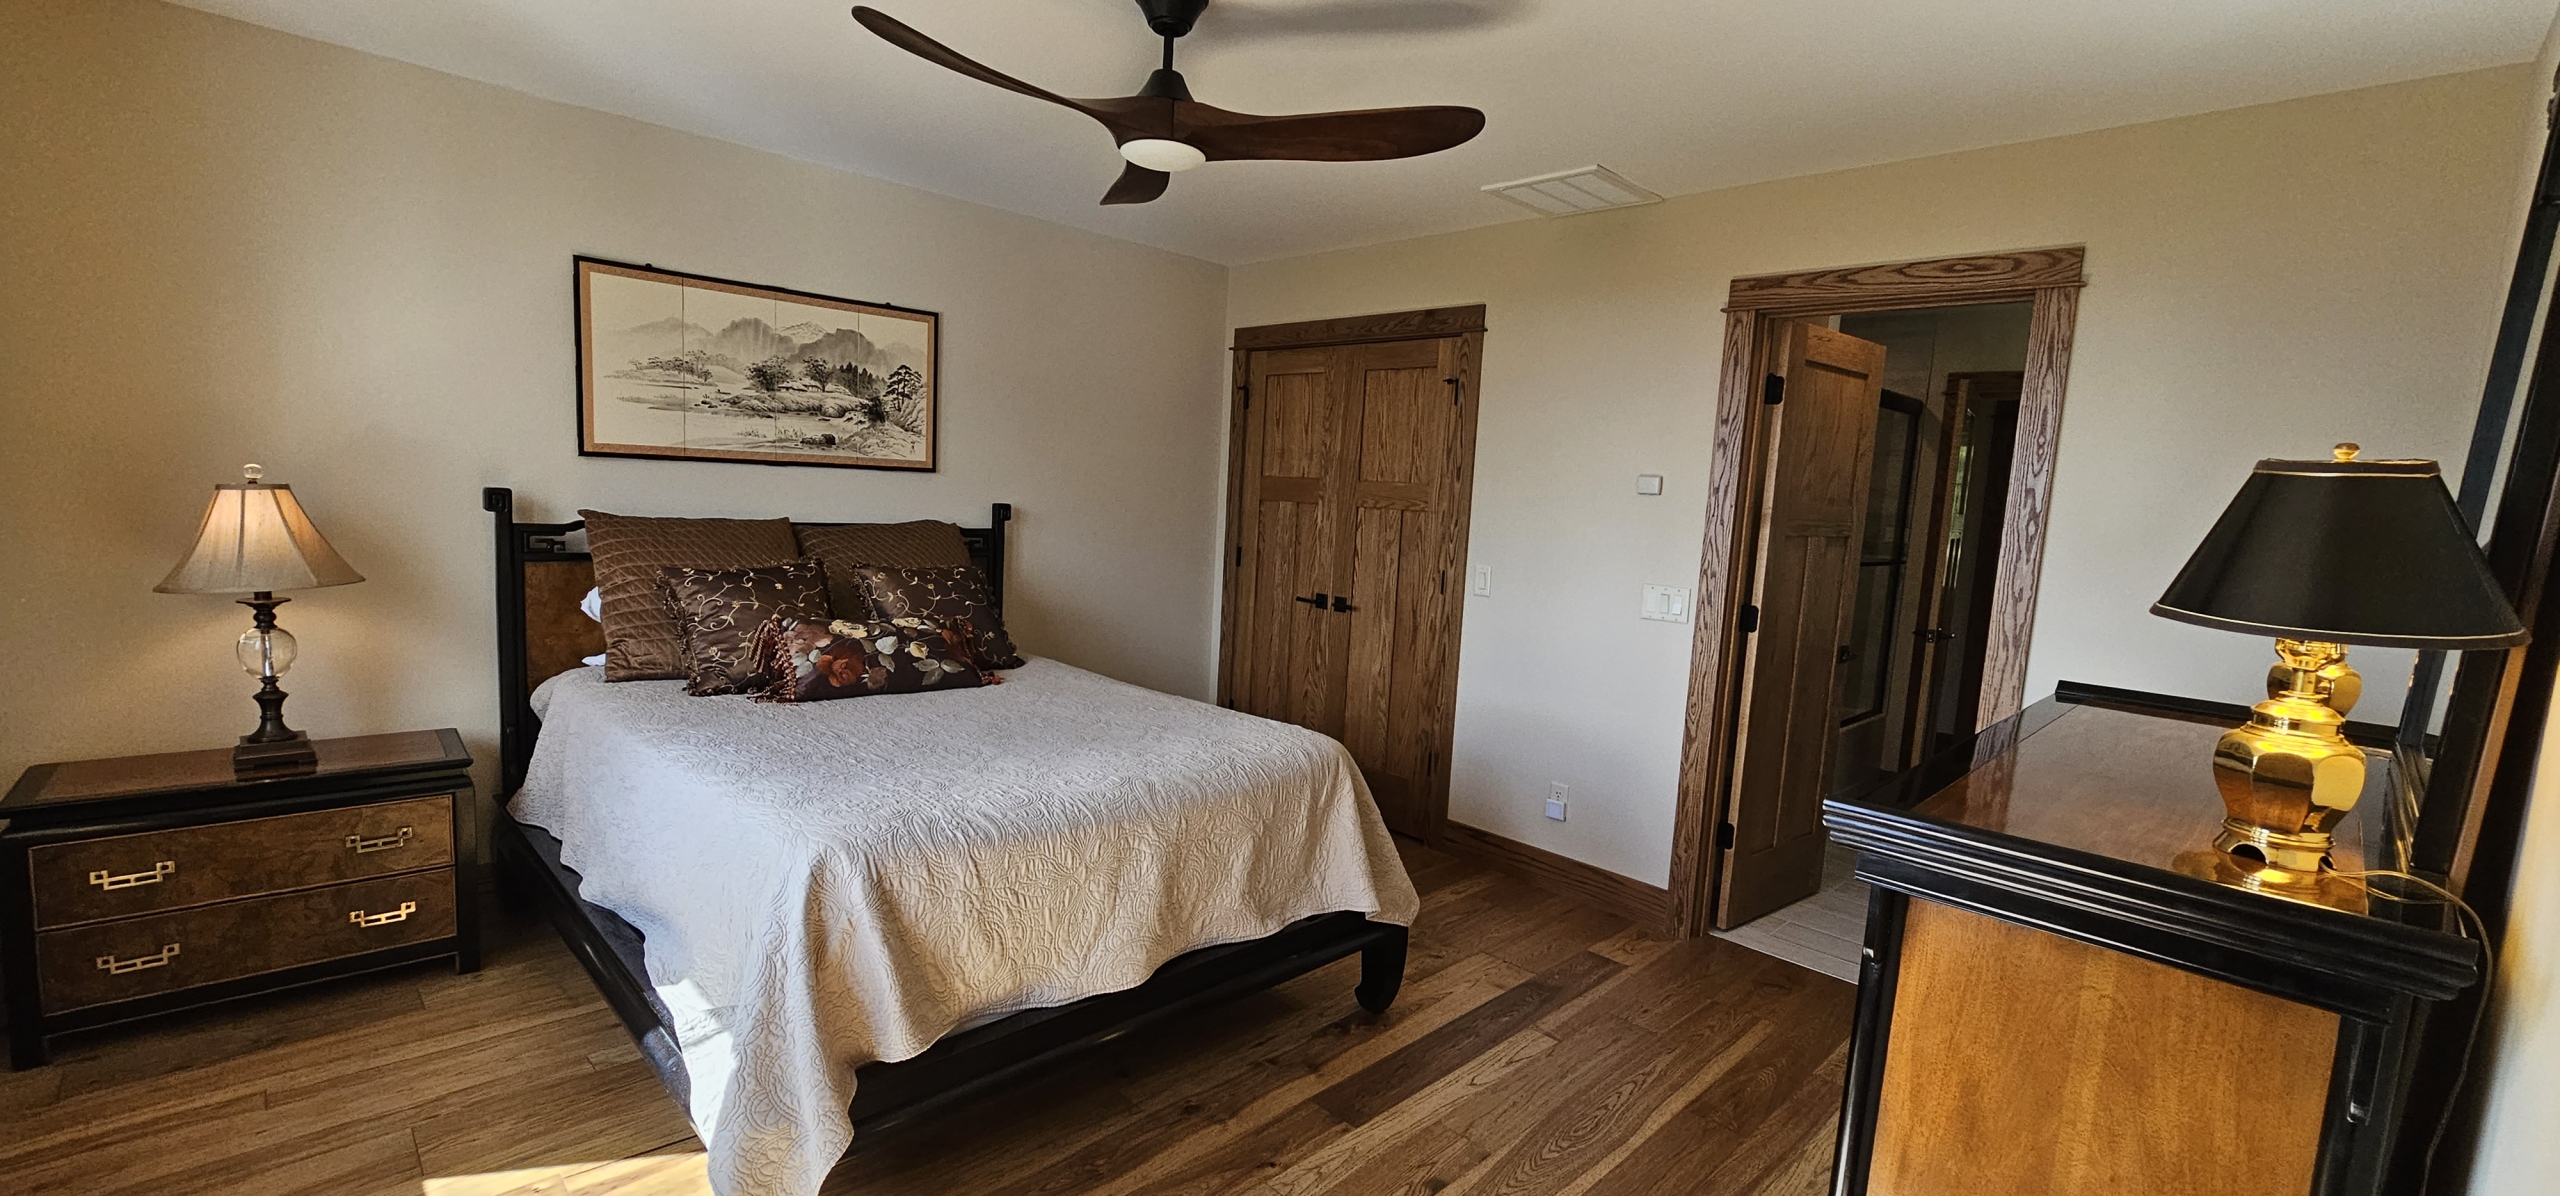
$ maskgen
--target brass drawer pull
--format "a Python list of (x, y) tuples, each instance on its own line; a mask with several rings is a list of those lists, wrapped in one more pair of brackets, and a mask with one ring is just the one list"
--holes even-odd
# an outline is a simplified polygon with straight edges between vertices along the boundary
[(156, 955), (140, 956), (127, 960), (119, 960), (112, 956), (98, 956), (95, 961), (97, 969), (116, 975), (166, 966), (180, 953), (180, 944), (174, 942), (164, 945)]
[(92, 871), (87, 876), (88, 883), (109, 891), (139, 886), (159, 883), (175, 873), (178, 866), (174, 861), (159, 861), (151, 870), (119, 875), (103, 870)]
[(370, 838), (359, 835), (346, 836), (345, 845), (360, 854), (405, 848), (413, 835), (413, 828), (404, 826), (396, 834)]
[(416, 902), (404, 901), (396, 910), (368, 916), (363, 910), (350, 911), (347, 921), (361, 927), (376, 927), (404, 921), (417, 910)]

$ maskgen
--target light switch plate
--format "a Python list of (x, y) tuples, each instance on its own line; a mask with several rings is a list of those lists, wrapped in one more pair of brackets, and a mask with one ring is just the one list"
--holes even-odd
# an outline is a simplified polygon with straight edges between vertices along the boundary
[(1655, 474), (1639, 474), (1637, 481), (1637, 491), (1638, 495), (1657, 496), (1663, 494), (1663, 476)]
[(1690, 592), (1687, 588), (1647, 585), (1643, 589), (1640, 617), (1649, 620), (1679, 623), (1687, 623), (1690, 619)]
[(1490, 596), (1492, 580), (1491, 566), (1480, 564), (1473, 567), (1471, 591), (1474, 596)]

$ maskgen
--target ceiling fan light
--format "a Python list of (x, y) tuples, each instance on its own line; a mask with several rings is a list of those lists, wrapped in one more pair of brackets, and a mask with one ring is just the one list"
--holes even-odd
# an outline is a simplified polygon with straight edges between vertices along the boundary
[(1202, 150), (1185, 143), (1168, 139), (1144, 138), (1129, 141), (1120, 145), (1120, 153), (1128, 161), (1143, 168), (1169, 173), (1180, 173), (1202, 165), (1208, 160)]

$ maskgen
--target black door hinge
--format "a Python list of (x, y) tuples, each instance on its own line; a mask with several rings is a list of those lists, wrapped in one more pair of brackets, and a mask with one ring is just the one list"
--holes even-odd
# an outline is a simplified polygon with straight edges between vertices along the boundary
[(1445, 595), (1447, 574), (1445, 569), (1438, 572), (1438, 593)]
[(1238, 388), (1242, 409), (1246, 411), (1250, 411), (1251, 394), (1249, 385), (1240, 385)]
[(1755, 605), (1746, 605), (1741, 608), (1737, 621), (1737, 630), (1744, 635), (1756, 632), (1759, 624), (1759, 608)]
[(1735, 842), (1736, 829), (1733, 823), (1726, 822), (1719, 825), (1716, 837), (1718, 850), (1731, 850)]
[(1767, 374), (1764, 380), (1763, 395), (1764, 404), (1777, 405), (1783, 402), (1785, 390), (1785, 380), (1783, 376), (1775, 374)]
[(1243, 554), (1241, 545), (1236, 545), (1234, 553), (1234, 558), (1233, 567), (1240, 568)]
[(1452, 376), (1444, 379), (1445, 382), (1452, 386), (1452, 398), (1453, 406), (1462, 402), (1463, 385), (1459, 378)]

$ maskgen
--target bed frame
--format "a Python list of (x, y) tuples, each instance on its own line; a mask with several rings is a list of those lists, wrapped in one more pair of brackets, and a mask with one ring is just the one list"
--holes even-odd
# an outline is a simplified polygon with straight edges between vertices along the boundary
[[(561, 864), (558, 841), (544, 830), (514, 822), (505, 807), (522, 782), (540, 726), (528, 702), (537, 684), (604, 649), (600, 628), (575, 610), (593, 580), (592, 558), (572, 545), (583, 523), (517, 523), (511, 489), (487, 488), (482, 503), (495, 517), (501, 768), (489, 839), (507, 898), (540, 907), (638, 1043), (649, 1064), (680, 1103), (690, 1108), (689, 1084), (664, 1007), (647, 983), (641, 933), (611, 912), (582, 900), (577, 873)], [(1306, 917), (1263, 939), (1193, 951), (1169, 961), (1138, 987), (1020, 1013), (946, 1037), (913, 1059), (863, 1065), (851, 1111), (858, 1139), (914, 1117), (954, 1106), (1141, 1029), (1268, 988), (1355, 953), (1362, 957), (1357, 1003), (1375, 1013), (1390, 1006), (1402, 982), (1408, 931), (1346, 911)], [(960, 529), (974, 563), (984, 571), (999, 611), (1004, 604), (1004, 537), (1012, 508), (999, 502), (987, 527)]]

